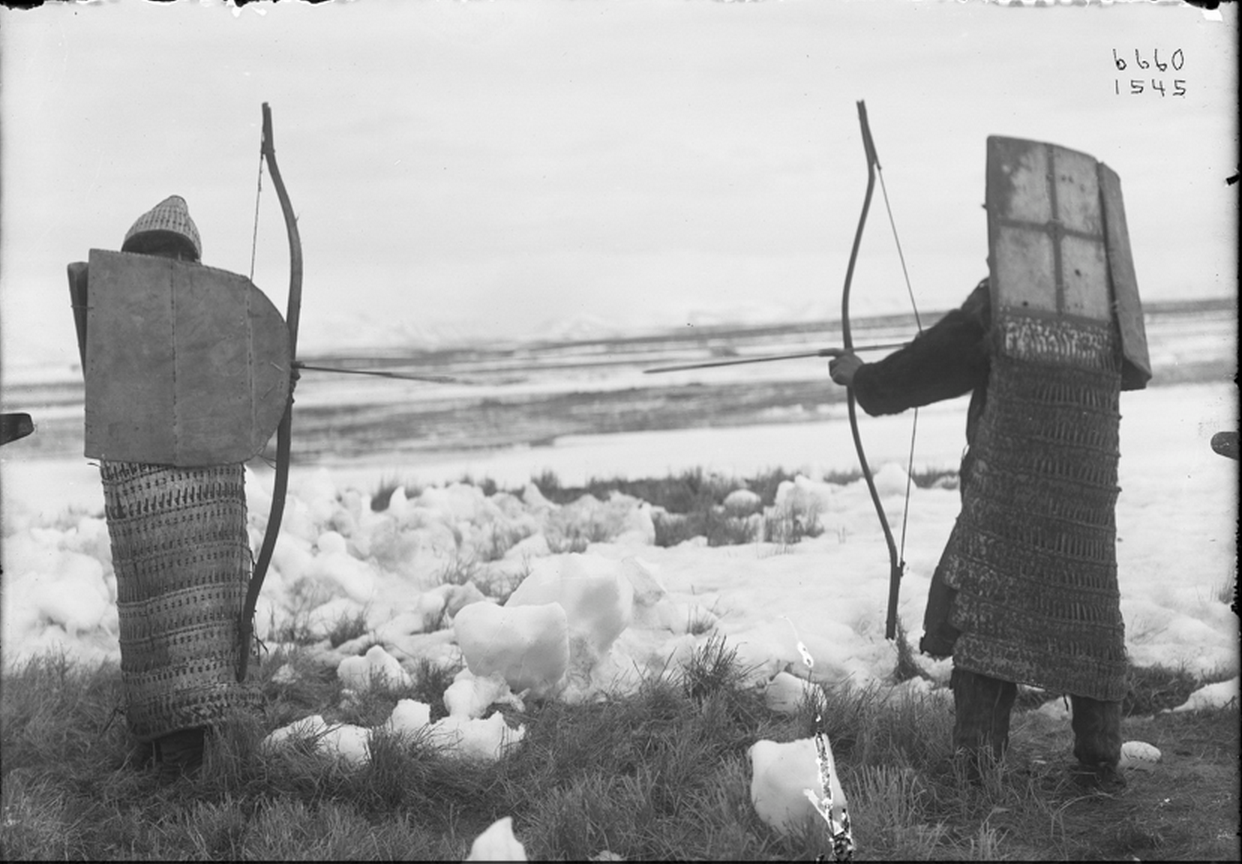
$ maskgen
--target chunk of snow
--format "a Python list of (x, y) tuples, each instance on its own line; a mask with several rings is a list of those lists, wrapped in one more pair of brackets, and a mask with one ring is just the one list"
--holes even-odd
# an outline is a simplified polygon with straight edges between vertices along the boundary
[(496, 821), (474, 840), (466, 861), (512, 861), (519, 862), (528, 860), (523, 846), (512, 833), (512, 817), (505, 817)]
[(748, 489), (735, 489), (726, 496), (722, 504), (728, 510), (733, 511), (750, 512), (759, 508), (762, 503), (762, 499), (759, 495)]
[(415, 507), (437, 511), (455, 522), (492, 521), (503, 515), (496, 506), (487, 499), (480, 488), (462, 483), (454, 483), (445, 487), (431, 487), (424, 489), (412, 503)]
[(1202, 687), (1190, 694), (1186, 702), (1171, 710), (1175, 711), (1191, 711), (1223, 707), (1239, 699), (1239, 677), (1230, 680), (1219, 682)]
[(464, 585), (447, 584), (439, 587), (445, 599), (444, 614), (450, 618), (454, 618), (461, 609), (471, 604), (486, 600), (485, 596), (479, 588), (473, 582), (469, 582)]
[[(351, 556), (343, 548), (339, 551), (321, 551), (306, 568), (306, 575), (322, 584), (334, 586), (351, 599), (359, 603), (366, 603), (374, 598), (376, 590), (375, 577), (370, 565)], [(343, 538), (334, 532), (328, 532), (327, 536), (339, 539), (344, 543)], [(329, 549), (336, 544), (330, 543)]]
[(504, 558), (510, 560), (520, 560), (530, 558), (546, 557), (552, 554), (548, 541), (545, 535), (541, 533), (536, 533), (517, 542), (505, 552)]
[(652, 606), (665, 597), (668, 593), (664, 585), (660, 581), (658, 575), (658, 567), (638, 557), (631, 556), (622, 560), (621, 564), (623, 573), (629, 580), (633, 589), (633, 603), (637, 606)]
[(873, 479), (877, 490), (882, 496), (905, 496), (906, 492), (910, 485), (909, 476), (904, 468), (897, 463), (889, 462), (881, 465), (874, 473)]
[(554, 535), (582, 536), (581, 527), (589, 528), (588, 536), (617, 543), (636, 545), (655, 545), (655, 526), (650, 505), (637, 499), (614, 491), (606, 502), (602, 502), (588, 493), (548, 515), (548, 531)]
[(375, 627), (373, 637), (376, 642), (387, 644), (412, 634), (424, 633), (432, 630), (443, 614), (445, 600), (443, 593), (424, 592), (415, 599), (412, 609), (397, 614)]
[(788, 672), (781, 671), (765, 686), (764, 697), (766, 706), (775, 713), (790, 715), (797, 713), (810, 697), (819, 692), (819, 688), (813, 683), (805, 679), (797, 677)]
[(485, 719), (478, 719), (456, 716), (445, 717), (430, 726), (428, 739), (432, 744), (441, 746), (462, 757), (491, 761), (498, 760), (511, 747), (517, 745), (525, 736), (525, 726), (512, 729), (507, 725), (502, 714), (497, 712)]
[(328, 729), (327, 725), (321, 715), (312, 715), (272, 731), (260, 742), (260, 750), (271, 750), (285, 745), (290, 738), (315, 741), (316, 750), (318, 740)]
[(1148, 743), (1140, 741), (1128, 741), (1122, 744), (1119, 768), (1137, 770), (1148, 772), (1155, 770), (1155, 766), (1160, 760), (1162, 755), (1159, 749)]
[(61, 552), (48, 575), (39, 574), (34, 595), (39, 614), (62, 627), (71, 636), (75, 637), (81, 632), (94, 630), (103, 622), (112, 606), (112, 598), (103, 577), (103, 570), (99, 561), (76, 552)]
[(329, 727), (319, 739), (320, 751), (345, 763), (350, 766), (357, 767), (368, 763), (370, 759), (369, 742), (370, 730), (353, 724), (341, 724), (341, 725)]
[(518, 693), (530, 689), (536, 697), (551, 692), (559, 685), (569, 665), (569, 633), (565, 609), (558, 603), (501, 607), (489, 602), (478, 602), (462, 608), (454, 620), (453, 630), (470, 671), (480, 678), (496, 672), (501, 673), (511, 688)]
[(344, 620), (352, 620), (361, 615), (365, 615), (366, 606), (349, 597), (334, 597), (312, 609), (306, 617), (306, 626), (309, 631), (319, 637), (325, 637), (340, 623)]
[(357, 690), (364, 690), (372, 686), (409, 687), (412, 682), (410, 677), (401, 666), (399, 662), (380, 645), (371, 646), (364, 657), (348, 657), (341, 661), (337, 669), (338, 677), (346, 687)]
[(469, 718), (481, 718), (492, 704), (513, 704), (521, 708), (521, 702), (513, 695), (501, 672), (494, 672), (487, 676), (476, 676), (467, 669), (463, 669), (453, 684), (446, 689), (443, 695), (444, 704), (450, 715)]
[(514, 591), (506, 603), (507, 608), (558, 602), (564, 609), (573, 644), (582, 646), (588, 655), (582, 659), (588, 667), (603, 654), (630, 623), (633, 612), (633, 586), (623, 564), (595, 555), (572, 554), (536, 561), (531, 573)]
[(522, 498), (527, 507), (532, 510), (546, 513), (555, 510), (558, 506), (547, 499), (542, 493), (533, 481), (528, 481), (523, 488)]
[(1041, 714), (1056, 720), (1061, 721), (1069, 720), (1071, 716), (1071, 710), (1065, 698), (1056, 698), (1043, 703), (1035, 712)]
[(344, 537), (333, 529), (320, 534), (316, 544), (320, 554), (338, 554), (343, 555), (347, 554), (347, 544)]
[[(752, 769), (751, 800), (756, 812), (765, 823), (782, 833), (793, 833), (808, 816), (818, 816), (818, 812), (806, 795), (806, 789), (822, 799), (823, 793), (815, 739), (805, 738), (786, 743), (761, 740), (752, 745), (748, 752)], [(828, 747), (828, 764), (834, 820), (840, 820), (847, 803)]]
[(411, 699), (400, 699), (385, 724), (387, 731), (397, 734), (411, 734), (417, 732), (430, 724), (430, 705)]

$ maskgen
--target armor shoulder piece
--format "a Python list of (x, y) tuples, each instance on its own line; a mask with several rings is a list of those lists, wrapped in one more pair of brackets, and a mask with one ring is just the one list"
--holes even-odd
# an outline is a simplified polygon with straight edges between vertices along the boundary
[(74, 315), (76, 332), (82, 369), (85, 375), (86, 328), (87, 324), (86, 319), (88, 284), (88, 262), (74, 262), (67, 265), (72, 310)]
[(1109, 267), (1114, 295), (1117, 320), (1119, 325), (1123, 352), (1122, 386), (1124, 390), (1143, 389), (1152, 376), (1142, 306), (1139, 296), (1119, 178), (1117, 174), (1104, 163), (1099, 163), (1099, 178), (1104, 216)]
[(85, 455), (90, 458), (190, 467), (242, 462), (258, 454), (274, 432), (287, 405), (290, 391), (291, 362), (287, 328), (273, 304), (245, 277), (218, 269), (153, 256), (90, 250), (85, 359), (86, 399)]

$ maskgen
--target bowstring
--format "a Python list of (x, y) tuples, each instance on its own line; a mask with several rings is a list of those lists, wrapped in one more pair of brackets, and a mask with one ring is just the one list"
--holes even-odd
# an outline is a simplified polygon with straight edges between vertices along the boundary
[[(918, 333), (922, 332), (921, 320), (913, 292), (912, 286), (888, 196), (882, 170), (877, 163), (877, 173), (888, 218), (896, 246), (904, 278), (914, 314)], [(907, 534), (909, 508), (912, 486), (913, 459), (917, 434), (918, 408), (915, 406), (911, 431), (909, 454), (907, 468), (907, 481), (900, 538), (899, 557), (904, 570), (904, 550)]]
[(903, 252), (896, 227), (885, 184), (882, 171), (877, 164), (877, 173), (879, 177), (882, 194), (902, 269), (904, 278), (914, 314), (918, 331), (922, 332), (921, 321), (915, 300)]
[(255, 206), (252, 237), (252, 246), (249, 277), (250, 281), (253, 282), (257, 249), (257, 237), (258, 233), (264, 159), (261, 145), (258, 163)]

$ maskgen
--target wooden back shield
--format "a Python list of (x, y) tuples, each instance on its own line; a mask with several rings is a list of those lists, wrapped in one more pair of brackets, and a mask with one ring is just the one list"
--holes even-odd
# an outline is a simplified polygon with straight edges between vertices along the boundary
[(1119, 179), (1114, 171), (1088, 155), (1044, 142), (990, 136), (987, 143), (987, 198), (990, 278), (994, 312), (1072, 323), (1076, 319), (1094, 323), (1116, 321), (1120, 331), (1123, 358), (1122, 389), (1141, 389), (1151, 377), (1143, 317), (1131, 252)]
[(92, 249), (89, 256), (85, 319), (85, 454), (88, 458), (186, 467), (241, 463), (257, 455), (277, 428), (290, 396), (291, 362), (288, 331), (278, 310), (248, 278), (219, 269), (158, 257)]

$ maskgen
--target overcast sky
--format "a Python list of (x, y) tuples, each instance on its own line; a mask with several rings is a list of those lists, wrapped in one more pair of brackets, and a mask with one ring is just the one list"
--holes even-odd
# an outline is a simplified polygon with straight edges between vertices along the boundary
[[(531, 0), (251, 4), (247, 6), (119, 1), (0, 11), (0, 117), (3, 121), (0, 322), (4, 364), (77, 361), (64, 267), (96, 248), (117, 249), (132, 220), (171, 193), (185, 197), (203, 238), (203, 264), (250, 273), (262, 102), (272, 105), (278, 161), (300, 220), (305, 259), (302, 353), (342, 345), (369, 346), (440, 332), (482, 338), (537, 338), (573, 319), (626, 328), (714, 321), (837, 320), (846, 263), (867, 180), (855, 101), (865, 101), (919, 309), (941, 310), (957, 304), (987, 269), (984, 200), (985, 141), (989, 133), (1044, 140), (1090, 153), (1121, 176), (1140, 289), (1145, 299), (1233, 295), (1236, 289), (1236, 157), (1236, 8), (1223, 9), (1223, 24), (1188, 5), (1146, 3), (1020, 9), (981, 2), (775, 0), (736, 4), (701, 0)], [(893, 238), (877, 189), (851, 296), (855, 315), (909, 309)], [(277, 197), (265, 177), (253, 279), (283, 310), (287, 284), (287, 250)], [(1137, 48), (1143, 61), (1179, 59), (1181, 70), (1140, 69), (1145, 92), (1130, 94)]]

